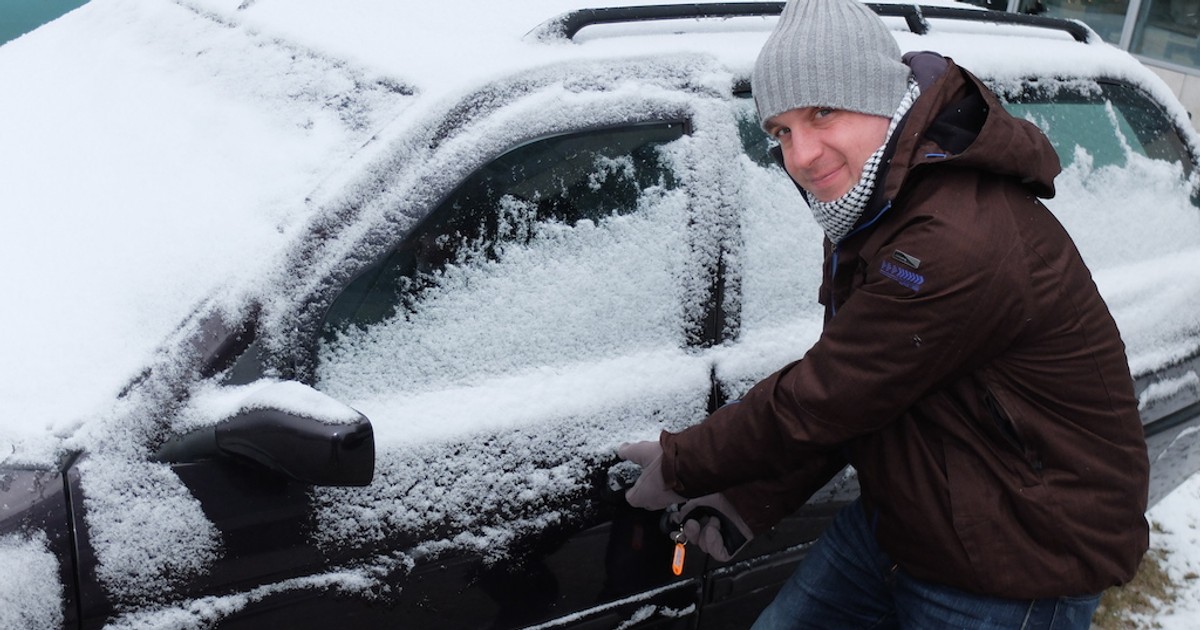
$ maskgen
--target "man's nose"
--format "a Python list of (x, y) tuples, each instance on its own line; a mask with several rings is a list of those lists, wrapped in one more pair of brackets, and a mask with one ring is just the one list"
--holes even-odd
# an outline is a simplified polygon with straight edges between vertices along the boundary
[(784, 149), (783, 154), (785, 165), (790, 169), (807, 169), (812, 166), (821, 153), (819, 143), (813, 142), (811, 138), (793, 131), (791, 141)]

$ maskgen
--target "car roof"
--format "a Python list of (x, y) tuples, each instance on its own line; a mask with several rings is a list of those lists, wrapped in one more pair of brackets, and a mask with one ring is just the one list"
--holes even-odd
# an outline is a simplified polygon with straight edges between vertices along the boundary
[[(775, 22), (773, 17), (603, 25), (585, 28), (572, 40), (544, 36), (544, 24), (564, 14), (602, 4), (592, 0), (526, 0), (514, 3), (456, 0), (413, 6), (388, 0), (366, 0), (349, 5), (325, 0), (190, 0), (178, 2), (96, 0), (0, 48), (0, 84), (11, 86), (0, 100), (0, 136), (6, 149), (0, 159), (0, 261), (6, 306), (0, 317), (6, 360), (0, 373), (0, 457), (11, 463), (46, 460), (87, 418), (112, 413), (119, 393), (174, 337), (199, 302), (215, 295), (229, 305), (243, 304), (247, 294), (270, 294), (279, 259), (341, 195), (348, 183), (368, 176), (414, 125), (437, 119), (482, 86), (539, 69), (620, 60), (627, 66), (659, 59), (697, 60), (697, 68), (723, 68), (717, 83), (748, 76), (759, 48)], [(932, 20), (928, 34), (913, 34), (901, 18), (887, 18), (902, 50), (939, 50), (993, 82), (1018, 81), (1034, 66), (1048, 75), (1109, 77), (1133, 82), (1177, 107), (1166, 86), (1128, 55), (1095, 39), (1083, 44), (1062, 31)], [(1186, 121), (1181, 106), (1171, 112)]]
[[(465, 0), (440, 3), (417, 10), (384, 2), (365, 3), (350, 11), (334, 3), (292, 3), (285, 0), (258, 0), (249, 4), (219, 0), (200, 0), (198, 4), (229, 21), (412, 83), (423, 92), (441, 92), (455, 85), (475, 85), (522, 69), (558, 61), (704, 51), (746, 72), (775, 21), (774, 16), (705, 20), (678, 20), (589, 26), (570, 42), (537, 36), (563, 16), (597, 8), (644, 5), (694, 7), (697, 3), (675, 0), (648, 2), (606, 2), (602, 0), (538, 0), (516, 4), (481, 3)], [(1056, 30), (947, 20), (925, 16), (930, 30), (921, 36), (909, 32), (901, 18), (885, 18), (904, 50), (934, 50), (955, 58), (984, 75), (1001, 77), (1022, 74), (1032, 61), (1047, 73), (1096, 74), (1102, 69), (1141, 77), (1146, 74), (1130, 56), (1114, 50), (1093, 33), (1090, 45), (1079, 46), (1069, 34)], [(935, 0), (921, 5), (983, 12), (971, 4)], [(783, 5), (769, 2), (721, 2), (723, 7)], [(877, 2), (870, 4), (911, 9), (913, 3)], [(1090, 31), (1083, 23), (1073, 22), (1079, 28)]]

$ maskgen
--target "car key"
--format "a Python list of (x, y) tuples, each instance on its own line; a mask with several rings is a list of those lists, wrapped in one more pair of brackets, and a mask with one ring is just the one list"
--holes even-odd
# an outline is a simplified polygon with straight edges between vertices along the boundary
[(671, 539), (676, 543), (674, 549), (671, 566), (672, 572), (676, 577), (682, 575), (685, 558), (687, 538), (683, 531), (682, 524), (680, 529), (671, 533)]

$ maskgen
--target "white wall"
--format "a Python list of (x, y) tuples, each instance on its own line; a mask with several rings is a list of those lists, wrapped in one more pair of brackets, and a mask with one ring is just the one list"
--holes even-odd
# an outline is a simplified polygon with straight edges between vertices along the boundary
[(1200, 130), (1200, 76), (1193, 75), (1154, 66), (1147, 64), (1150, 69), (1164, 79), (1185, 107), (1191, 113), (1193, 126)]

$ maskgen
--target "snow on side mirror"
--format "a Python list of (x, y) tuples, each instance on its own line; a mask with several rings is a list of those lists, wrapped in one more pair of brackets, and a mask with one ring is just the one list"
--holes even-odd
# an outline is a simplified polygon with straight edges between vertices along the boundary
[(302, 384), (293, 382), (273, 382), (257, 388), (253, 393), (240, 399), (233, 412), (214, 424), (201, 427), (171, 439), (162, 445), (155, 456), (158, 461), (180, 463), (224, 457), (252, 463), (303, 483), (324, 486), (366, 486), (372, 481), (374, 469), (374, 446), (373, 429), (368, 419), (360, 413)]

